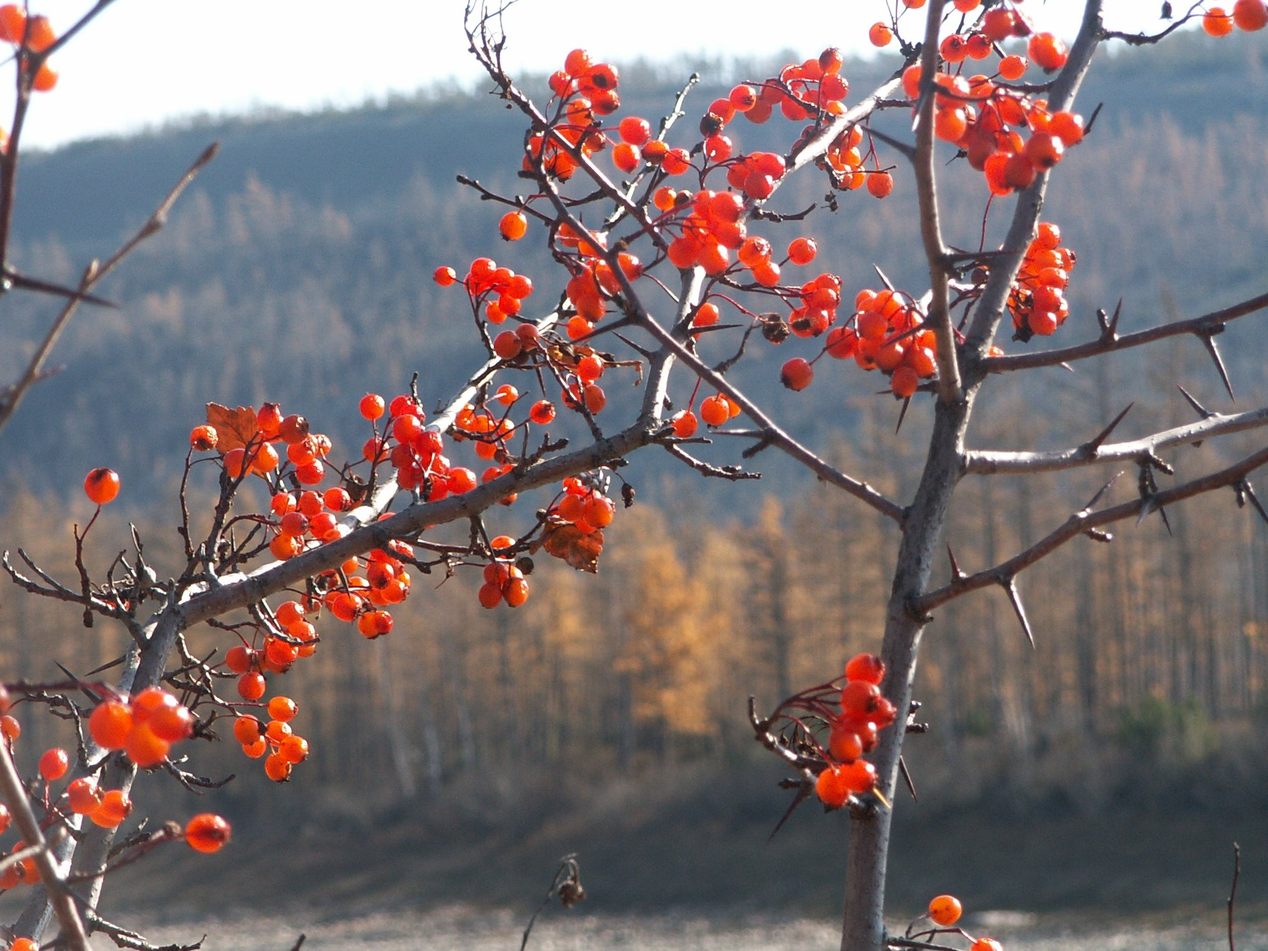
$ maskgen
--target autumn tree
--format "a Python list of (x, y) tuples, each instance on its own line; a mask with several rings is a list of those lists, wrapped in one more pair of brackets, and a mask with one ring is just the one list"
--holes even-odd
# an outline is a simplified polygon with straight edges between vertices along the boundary
[[(541, 243), (540, 273), (518, 273), (488, 257), (436, 264), (435, 281), (466, 299), (485, 357), (458, 393), (442, 397), (412, 382), (388, 398), (366, 393), (355, 408), (303, 407), (315, 420), (277, 406), (208, 406), (206, 420), (194, 420), (177, 508), (180, 568), (166, 579), (150, 568), (139, 532), (109, 564), (94, 564), (82, 543), (97, 519), (75, 529), (73, 567), (60, 571), (17, 549), (2, 561), (10, 580), (27, 594), (73, 604), (87, 626), (110, 622), (127, 632), (127, 650), (108, 668), (7, 685), (11, 696), (72, 720), (76, 751), (49, 750), (26, 786), (3, 755), (0, 792), (25, 841), (3, 864), (12, 886), (30, 886), (30, 900), (12, 930), (19, 940), (40, 937), (55, 914), (63, 946), (82, 948), (94, 929), (131, 948), (148, 943), (97, 912), (109, 869), (173, 838), (210, 851), (229, 836), (218, 816), (117, 839), (144, 773), (193, 787), (213, 785), (187, 763), (187, 741), (233, 737), (272, 781), (283, 782), (309, 757), (302, 712), (278, 687), (281, 674), (302, 671), (323, 637), (385, 637), (421, 574), (470, 579), (471, 597), (485, 609), (510, 613), (530, 599), (534, 564), (551, 556), (586, 574), (597, 571), (635, 500), (626, 465), (635, 451), (656, 447), (706, 481), (748, 479), (764, 454), (782, 453), (892, 528), (898, 544), (874, 648), (827, 666), (818, 683), (788, 695), (767, 715), (751, 709), (754, 736), (792, 770), (793, 803), (814, 797), (849, 816), (842, 945), (848, 951), (994, 944), (957, 930), (958, 903), (943, 895), (905, 936), (888, 934), (883, 915), (891, 816), (901, 803), (904, 739), (916, 730), (914, 686), (921, 640), (937, 609), (964, 594), (997, 587), (1033, 640), (1017, 577), (1069, 541), (1110, 541), (1109, 526), (1128, 518), (1165, 517), (1171, 505), (1222, 489), (1264, 515), (1249, 478), (1268, 458), (1260, 440), (1224, 462), (1180, 450), (1263, 432), (1268, 408), (1222, 413), (1189, 398), (1195, 418), (1116, 437), (1129, 414), (1088, 421), (1089, 438), (1064, 449), (979, 449), (969, 427), (1001, 377), (1087, 362), (1180, 336), (1196, 338), (1233, 394), (1215, 339), (1230, 322), (1264, 310), (1268, 294), (1126, 333), (1121, 302), (1091, 316), (1071, 313), (1065, 290), (1076, 277), (1076, 252), (1042, 213), (1046, 188), (1065, 155), (1095, 131), (1075, 109), (1078, 90), (1099, 46), (1112, 41), (1151, 45), (1192, 20), (1213, 34), (1265, 26), (1263, 0), (1239, 0), (1230, 10), (1193, 6), (1157, 36), (1107, 32), (1098, 0), (1089, 0), (1073, 45), (1046, 31), (1035, 3), (908, 0), (871, 28), (871, 42), (896, 51), (893, 78), (863, 96), (850, 89), (840, 52), (831, 48), (700, 107), (687, 87), (659, 122), (621, 113), (619, 69), (579, 49), (568, 53), (543, 90), (522, 89), (504, 66), (499, 9), (468, 9), (468, 38), (498, 97), (526, 122), (517, 193), (503, 194), (470, 180), (503, 240)], [(1092, 468), (1127, 469), (1035, 542), (981, 567), (963, 565), (942, 546), (965, 480)], [(795, 437), (779, 413), (813, 413), (816, 374), (853, 373), (906, 418), (920, 416), (929, 440), (915, 471), (873, 475), (886, 492)], [(907, 225), (927, 264), (921, 288), (894, 287), (885, 276), (828, 271), (807, 223), (826, 208), (861, 214), (899, 186), (915, 190), (920, 211)], [(691, 604), (668, 595), (644, 606), (614, 603), (606, 620), (629, 640), (617, 663), (668, 669), (668, 656), (705, 653)], [(58, 43), (41, 20), (6, 4), (0, 26), (16, 50), (20, 101), (5, 159), (0, 224), (8, 222), (23, 111)], [(782, 382), (806, 408), (764, 407), (746, 393), (745, 373), (757, 347), (780, 347)], [(347, 412), (364, 418), (366, 443), (340, 454), (316, 426), (316, 413)], [(650, 583), (681, 571), (663, 537), (621, 560)], [(818, 177), (824, 208), (776, 211), (776, 193), (794, 176)], [(791, 565), (769, 550), (763, 598), (774, 625), (790, 623), (780, 593)], [(653, 694), (630, 698), (631, 716), (663, 723), (677, 685), (666, 674)], [(743, 128), (768, 121), (785, 124), (779, 151), (742, 150)], [(84, 490), (100, 508), (127, 489), (105, 465), (88, 473)], [(73, 288), (26, 286), (63, 296), (67, 309), (105, 301), (88, 295), (113, 258)], [(949, 190), (977, 197), (981, 215), (949, 221), (941, 201)], [(36, 360), (6, 405), (40, 377)], [(547, 287), (562, 288), (553, 305), (537, 306)], [(170, 196), (140, 236), (162, 223)]]

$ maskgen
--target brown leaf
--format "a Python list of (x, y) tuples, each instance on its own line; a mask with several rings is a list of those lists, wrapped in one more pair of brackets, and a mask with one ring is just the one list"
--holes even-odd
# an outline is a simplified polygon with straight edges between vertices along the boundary
[(257, 436), (256, 410), (251, 407), (230, 408), (214, 402), (208, 402), (206, 406), (207, 422), (216, 428), (219, 437), (217, 448), (222, 454), (236, 448), (244, 448), (249, 441)]
[(597, 573), (598, 559), (602, 551), (604, 540), (603, 529), (597, 529), (589, 533), (582, 533), (573, 523), (551, 520), (545, 526), (541, 545), (548, 554), (561, 559), (577, 570), (593, 573)]

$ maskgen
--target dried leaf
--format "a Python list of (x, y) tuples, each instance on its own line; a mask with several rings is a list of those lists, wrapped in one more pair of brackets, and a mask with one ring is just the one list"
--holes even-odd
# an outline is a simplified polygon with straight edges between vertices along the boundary
[(597, 573), (598, 559), (602, 551), (604, 540), (602, 528), (588, 533), (582, 533), (575, 524), (551, 519), (545, 526), (541, 545), (548, 554), (561, 559), (577, 570), (593, 573)]
[(255, 409), (251, 407), (230, 408), (214, 402), (208, 402), (206, 406), (207, 422), (216, 428), (219, 438), (217, 448), (222, 454), (236, 448), (245, 448), (248, 442), (256, 436), (257, 430)]

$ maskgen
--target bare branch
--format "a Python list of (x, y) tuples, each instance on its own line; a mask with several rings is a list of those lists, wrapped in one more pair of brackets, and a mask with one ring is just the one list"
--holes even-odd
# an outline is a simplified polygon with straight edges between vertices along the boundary
[(930, 276), (929, 317), (937, 339), (936, 360), (938, 371), (937, 388), (939, 401), (951, 404), (961, 398), (961, 381), (949, 303), (950, 274), (946, 260), (948, 251), (943, 240), (939, 218), (935, 163), (934, 109), (936, 100), (934, 89), (938, 58), (938, 41), (944, 4), (943, 0), (931, 0), (928, 6), (921, 65), (921, 85), (916, 122), (916, 148), (913, 162), (919, 205), (920, 229)]
[(1268, 309), (1268, 291), (1226, 308), (1197, 317), (1165, 324), (1119, 337), (1115, 331), (1116, 323), (1108, 325), (1097, 340), (1064, 348), (984, 358), (979, 365), (986, 373), (1001, 373), (1037, 367), (1058, 365), (1147, 344), (1166, 338), (1188, 334), (1203, 336), (1217, 331), (1224, 323)]
[(1098, 444), (1104, 432), (1093, 440), (1074, 448), (1050, 451), (994, 451), (972, 450), (965, 453), (964, 472), (972, 474), (1003, 474), (1054, 471), (1096, 464), (1118, 462), (1146, 457), (1177, 446), (1198, 444), (1209, 439), (1268, 426), (1268, 406), (1233, 415), (1211, 413), (1202, 420), (1167, 429), (1129, 442)]
[(1268, 448), (1264, 448), (1223, 469), (1202, 475), (1173, 488), (1094, 512), (1090, 505), (1071, 515), (1067, 521), (1042, 539), (1006, 561), (929, 592), (913, 602), (912, 609), (923, 614), (963, 594), (990, 584), (1002, 584), (1079, 535), (1108, 524), (1138, 515), (1147, 507), (1157, 508), (1226, 486), (1235, 486), (1244, 481), (1249, 473), (1268, 463)]

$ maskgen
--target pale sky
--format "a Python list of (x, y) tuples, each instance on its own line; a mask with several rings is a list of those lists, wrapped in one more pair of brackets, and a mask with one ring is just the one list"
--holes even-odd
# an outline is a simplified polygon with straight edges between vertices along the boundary
[[(462, 26), (463, 0), (118, 0), (52, 60), (61, 77), (56, 91), (36, 97), (24, 134), (26, 146), (49, 147), (80, 138), (133, 131), (174, 118), (240, 113), (262, 105), (304, 110), (330, 105), (349, 106), (453, 79), (467, 87), (481, 75), (466, 49)], [(749, 57), (792, 48), (805, 58), (830, 45), (856, 50), (866, 48), (866, 27), (884, 17), (885, 0), (640, 0), (636, 3), (562, 3), (558, 0), (518, 0), (504, 16), (509, 40), (504, 60), (511, 70), (542, 72), (559, 67), (568, 50), (579, 45), (618, 65), (638, 58), (667, 59), (682, 54)], [(1160, 0), (1107, 0), (1107, 24), (1114, 28), (1157, 29)], [(1082, 4), (1072, 0), (1028, 0), (1024, 5), (1040, 23), (1068, 36), (1076, 25)], [(89, 0), (29, 0), (32, 11), (46, 14), (60, 33), (94, 4)], [(12, 105), (12, 73), (0, 73), (0, 121), (7, 129)]]

